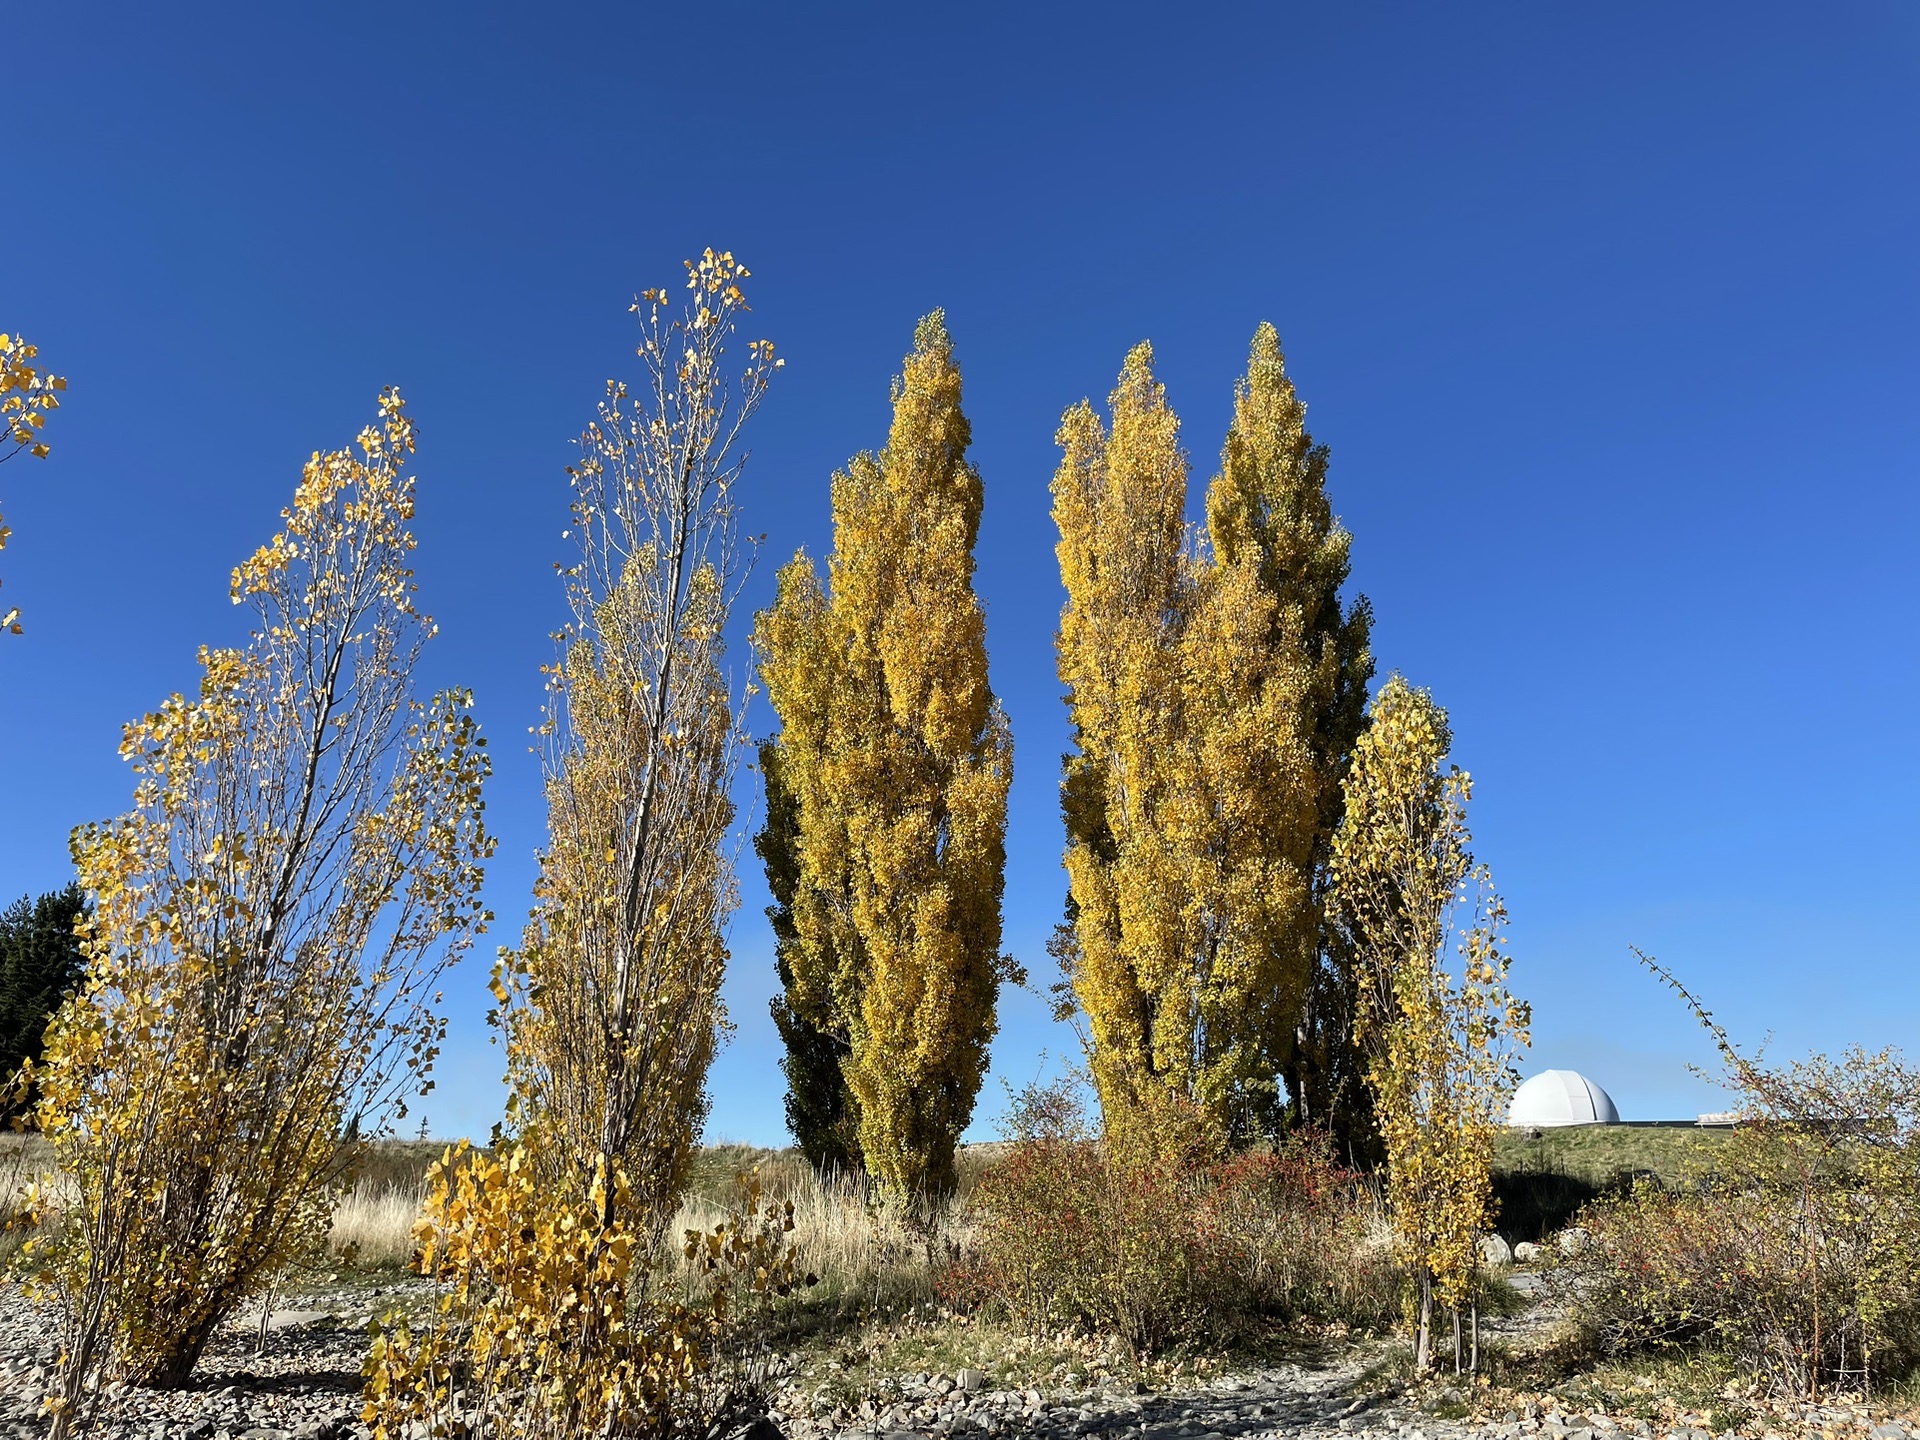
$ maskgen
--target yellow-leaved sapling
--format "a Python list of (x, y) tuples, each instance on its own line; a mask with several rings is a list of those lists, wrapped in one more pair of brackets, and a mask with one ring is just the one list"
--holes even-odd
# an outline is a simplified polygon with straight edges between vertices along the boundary
[(1333, 841), (1330, 910), (1357, 970), (1355, 1029), (1362, 1046), (1388, 1173), (1388, 1202), (1397, 1252), (1415, 1280), (1416, 1369), (1429, 1368), (1435, 1303), (1452, 1310), (1456, 1370), (1461, 1364), (1461, 1311), (1469, 1302), (1480, 1259), (1479, 1240), (1491, 1224), (1491, 1152), (1515, 1078), (1513, 1056), (1528, 1043), (1529, 1007), (1507, 990), (1506, 911), (1484, 866), (1474, 864), (1466, 818), (1472, 779), (1446, 759), (1451, 741), (1446, 716), (1429, 695), (1395, 674), (1379, 689), (1346, 779), (1343, 822)]
[[(712, 1402), (711, 1380), (726, 1337), (726, 1306), (713, 1296), (672, 1304), (657, 1289), (670, 1246), (666, 1233), (707, 1110), (706, 1073), (726, 1025), (719, 995), (727, 954), (725, 927), (737, 901), (731, 849), (732, 785), (745, 735), (724, 665), (724, 627), (746, 563), (735, 517), (745, 427), (780, 364), (769, 341), (752, 341), (736, 374), (725, 354), (746, 307), (739, 261), (713, 250), (688, 265), (689, 304), (675, 316), (662, 289), (639, 299), (641, 379), (611, 382), (571, 472), (577, 560), (563, 571), (573, 612), (548, 673), (550, 710), (539, 732), (550, 824), (532, 911), (520, 948), (503, 952), (491, 983), (508, 1054), (509, 1112), (491, 1156), (449, 1158), (434, 1182), (424, 1263), (445, 1285), (426, 1327), (388, 1326), (369, 1360), (366, 1419), (380, 1438), (419, 1422), (458, 1424), (474, 1440), (667, 1432)], [(724, 1235), (701, 1241), (722, 1251), (768, 1241), (763, 1222), (745, 1212)], [(767, 1251), (747, 1269), (785, 1283)]]
[(73, 859), (95, 906), (85, 925), (86, 981), (56, 1017), (39, 1067), (36, 1120), (71, 1198), (59, 1223), (33, 1241), (41, 1288), (58, 1296), (65, 1322), (53, 1408), (56, 1436), (66, 1434), (102, 1376), (165, 1388), (184, 1384), (213, 1332), (290, 1261), (324, 1242), (333, 1191), (349, 1176), (365, 1138), (378, 1133), (422, 1090), (445, 1029), (433, 1008), (435, 980), (483, 928), (482, 864), (494, 844), (483, 827), (481, 790), (490, 766), (465, 690), (417, 698), (412, 677), (433, 624), (416, 609), (412, 553), (414, 427), (395, 391), (351, 449), (313, 454), (274, 538), (232, 573), (231, 599), (256, 617), (250, 638), (235, 648), (202, 648), (200, 685), (126, 727), (121, 751), (136, 773), (133, 809), (117, 819), (74, 831)]

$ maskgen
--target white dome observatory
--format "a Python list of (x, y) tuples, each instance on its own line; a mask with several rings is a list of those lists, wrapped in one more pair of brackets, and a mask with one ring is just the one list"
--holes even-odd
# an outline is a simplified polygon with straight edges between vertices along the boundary
[(1555, 1127), (1594, 1124), (1619, 1124), (1620, 1117), (1612, 1099), (1599, 1085), (1577, 1072), (1562, 1070), (1547, 1070), (1525, 1081), (1514, 1094), (1509, 1110), (1508, 1125), (1516, 1127)]

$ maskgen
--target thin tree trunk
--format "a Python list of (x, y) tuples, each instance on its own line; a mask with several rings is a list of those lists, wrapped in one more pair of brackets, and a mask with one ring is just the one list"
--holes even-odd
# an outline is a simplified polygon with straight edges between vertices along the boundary
[(1427, 1371), (1430, 1361), (1430, 1337), (1432, 1310), (1432, 1276), (1423, 1266), (1420, 1277), (1420, 1295), (1415, 1364), (1416, 1373), (1423, 1374)]
[(1805, 1174), (1803, 1166), (1803, 1214), (1806, 1221), (1808, 1258), (1811, 1281), (1812, 1319), (1812, 1352), (1808, 1378), (1809, 1399), (1818, 1402), (1820, 1395), (1820, 1372), (1822, 1340), (1819, 1257), (1811, 1201), (1811, 1177)]

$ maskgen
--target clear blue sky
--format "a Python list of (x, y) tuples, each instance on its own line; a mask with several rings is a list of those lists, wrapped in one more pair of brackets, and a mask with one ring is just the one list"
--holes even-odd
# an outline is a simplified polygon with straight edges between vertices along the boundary
[[(1355, 581), (1376, 603), (1378, 659), (1432, 688), (1453, 714), (1458, 760), (1476, 773), (1478, 849), (1511, 901), (1517, 984), (1537, 1002), (1535, 1067), (1586, 1069), (1635, 1117), (1690, 1113), (1718, 1102), (1684, 1070), (1707, 1047), (1627, 953), (1633, 941), (1682, 970), (1742, 1037), (1775, 1034), (1775, 1052), (1914, 1039), (1920, 792), (1914, 547), (1920, 506), (1920, 6), (1880, 3), (1209, 7), (438, 5), (42, 6), (9, 69), (9, 166), (0, 248), (0, 328), (27, 331), (72, 383), (50, 462), (0, 468), (0, 499), (17, 534), (0, 567), (30, 633), (0, 647), (0, 896), (63, 884), (69, 827), (125, 808), (118, 725), (195, 679), (194, 647), (237, 638), (227, 570), (269, 534), (307, 452), (349, 439), (384, 384), (402, 385), (421, 429), (421, 588), (442, 627), (426, 681), (469, 683), (496, 744), (494, 934), (449, 985), (455, 1036), (427, 1111), (437, 1134), (483, 1130), (497, 1112), (499, 1060), (479, 1021), (491, 944), (517, 936), (542, 828), (535, 763), (522, 747), (557, 617), (569, 443), (631, 345), (626, 303), (710, 243), (752, 266), (757, 320), (790, 361), (760, 420), (746, 491), (749, 527), (768, 536), (751, 604), (797, 545), (824, 550), (829, 471), (885, 434), (888, 382), (922, 312), (947, 307), (988, 494), (979, 561), (995, 681), (1016, 731), (1006, 941), (1041, 977), (1063, 892), (1055, 781), (1067, 733), (1050, 651), (1060, 595), (1046, 492), (1062, 408), (1108, 389), (1129, 344), (1150, 337), (1204, 483), (1255, 323), (1275, 321), (1332, 466), (1334, 504), (1355, 534)], [(782, 1134), (766, 898), (749, 850), (727, 993), (739, 1034), (715, 1067), (712, 1135), (773, 1142)], [(994, 1070), (1018, 1085), (1070, 1044), (1031, 998), (1008, 996)]]

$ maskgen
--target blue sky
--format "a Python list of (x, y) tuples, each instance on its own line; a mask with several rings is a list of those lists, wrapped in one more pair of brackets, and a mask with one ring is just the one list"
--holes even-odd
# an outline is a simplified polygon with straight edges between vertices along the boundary
[[(825, 549), (830, 470), (886, 433), (888, 382), (922, 312), (947, 307), (988, 496), (979, 554), (994, 679), (1016, 732), (1006, 941), (1041, 977), (1063, 892), (1055, 782), (1067, 731), (1050, 652), (1059, 591), (1046, 493), (1061, 410), (1109, 389), (1127, 346), (1150, 337), (1204, 484), (1256, 322), (1278, 325), (1377, 616), (1376, 653), (1451, 709), (1458, 760), (1475, 773), (1477, 846), (1512, 905), (1516, 985), (1536, 1002), (1535, 1067), (1586, 1069), (1632, 1119), (1716, 1107), (1685, 1066), (1711, 1058), (1695, 1027), (1631, 960), (1633, 942), (1681, 970), (1742, 1038), (1774, 1037), (1774, 1053), (1907, 1041), (1920, 1018), (1911, 917), (1920, 857), (1914, 542), (1920, 504), (1920, 8), (1865, 0), (1837, 5), (1051, 7), (593, 6), (43, 7), (9, 76), (11, 160), (0, 244), (0, 328), (27, 332), (72, 383), (49, 462), (0, 468), (0, 500), (17, 532), (0, 569), (30, 632), (0, 647), (0, 896), (64, 884), (68, 828), (126, 806), (117, 727), (195, 679), (194, 648), (237, 638), (226, 573), (270, 533), (307, 452), (345, 442), (399, 383), (421, 428), (420, 584), (440, 627), (425, 682), (470, 684), (495, 744), (493, 934), (448, 985), (454, 1036), (426, 1110), (436, 1134), (483, 1131), (497, 1113), (499, 1060), (479, 1021), (490, 946), (518, 934), (542, 827), (535, 762), (522, 746), (557, 619), (569, 443), (630, 351), (629, 299), (711, 244), (754, 268), (756, 319), (790, 361), (757, 424), (747, 526), (767, 536), (748, 609), (797, 545)], [(765, 891), (747, 853), (727, 994), (739, 1034), (714, 1068), (711, 1135), (775, 1142), (782, 1132)], [(1017, 1086), (1072, 1046), (1031, 997), (1007, 996), (993, 1068)]]

